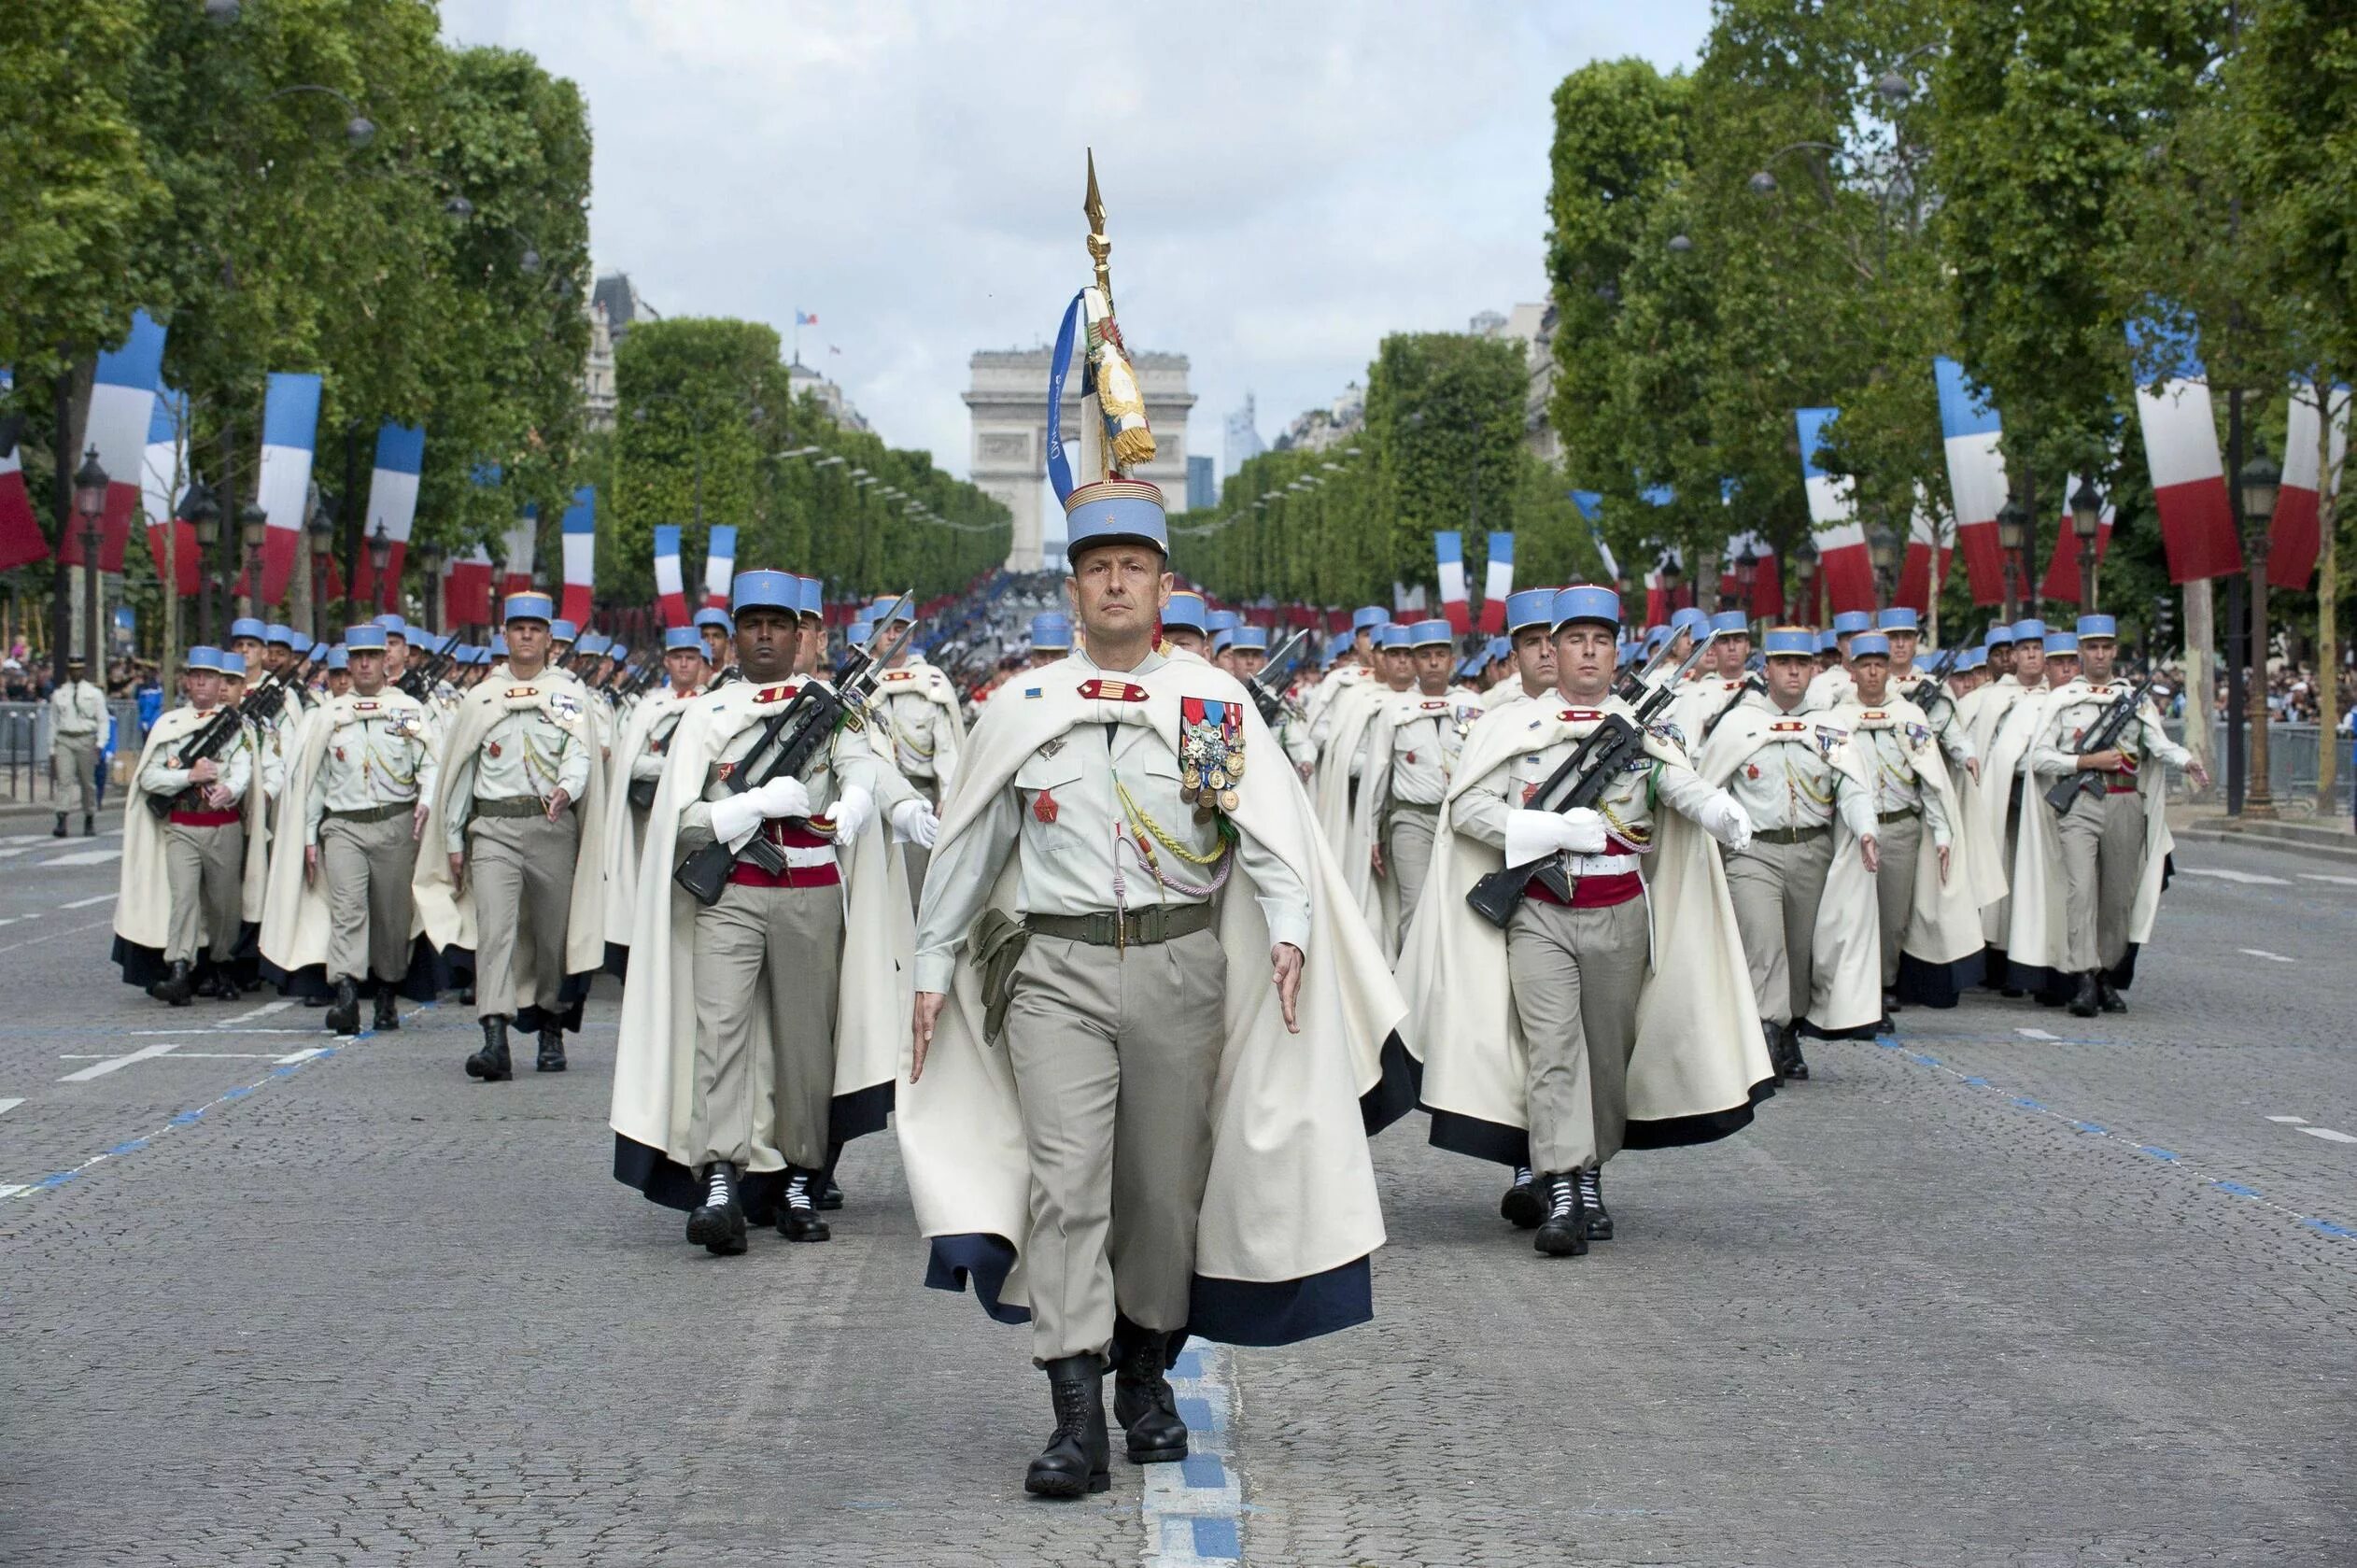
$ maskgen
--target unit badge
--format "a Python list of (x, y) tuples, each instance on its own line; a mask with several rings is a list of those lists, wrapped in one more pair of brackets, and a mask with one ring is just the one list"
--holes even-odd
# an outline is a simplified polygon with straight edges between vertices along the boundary
[(1214, 801), (1221, 812), (1235, 812), (1240, 801), (1234, 786), (1243, 776), (1245, 763), (1241, 706), (1232, 701), (1182, 697), (1179, 750), (1181, 798), (1207, 814)]

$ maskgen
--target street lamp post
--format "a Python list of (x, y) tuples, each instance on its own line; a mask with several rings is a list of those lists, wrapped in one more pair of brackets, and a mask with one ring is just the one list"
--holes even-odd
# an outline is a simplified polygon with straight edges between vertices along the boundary
[(2019, 619), (2024, 586), (2020, 579), (2022, 555), (2027, 532), (2027, 512), (2017, 498), (2008, 500), (1997, 518), (2003, 569), (2005, 619), (2010, 624)]
[(195, 475), (178, 508), (178, 516), (190, 523), (196, 542), (199, 574), (198, 601), (198, 643), (210, 644), (212, 641), (214, 570), (214, 553), (219, 535), (220, 507), (213, 490), (200, 475)]
[(100, 527), (106, 507), (109, 475), (100, 463), (94, 445), (87, 449), (83, 461), (72, 477), (74, 509), (80, 521), (85, 579), (86, 610), (84, 630), (85, 655), (92, 679), (104, 685), (106, 671), (99, 642), (101, 585), (99, 567)]
[(386, 612), (387, 580), (389, 564), (391, 543), (384, 522), (381, 517), (374, 530), (368, 539), (367, 548), (373, 589), (372, 600), (374, 610), (380, 614)]
[(2261, 450), (2245, 464), (2237, 476), (2242, 503), (2245, 552), (2249, 572), (2251, 675), (2249, 685), (2249, 777), (2243, 814), (2251, 819), (2272, 820), (2278, 815), (2272, 798), (2269, 771), (2269, 726), (2267, 657), (2270, 636), (2268, 621), (2268, 537), (2280, 483), (2280, 469)]
[(261, 589), (261, 559), (266, 544), (267, 514), (256, 502), (247, 502), (239, 511), (240, 572), (246, 586), (246, 608), (249, 614), (261, 610), (264, 603)]
[(1900, 556), (1900, 546), (1896, 532), (1887, 522), (1878, 521), (1868, 533), (1870, 559), (1876, 583), (1878, 608), (1887, 606), (1893, 601)]
[(1742, 611), (1748, 625), (1753, 618), (1751, 607), (1759, 558), (1748, 541), (1734, 560), (1734, 573), (1738, 586), (1739, 602), (1735, 607)]
[(310, 567), (312, 616), (311, 635), (314, 642), (325, 641), (327, 568), (332, 556), (334, 524), (325, 505), (315, 505), (305, 528)]
[(428, 630), (438, 636), (443, 634), (442, 572), (445, 552), (438, 544), (427, 543), (420, 549), (420, 564), (424, 580), (423, 598), (425, 621)]
[(2102, 497), (2088, 480), (2082, 480), (2068, 501), (2074, 534), (2078, 543), (2080, 572), (2080, 602), (2083, 613), (2094, 613), (2097, 607), (2096, 574), (2096, 551), (2101, 517)]
[(1792, 555), (1794, 568), (1795, 600), (1790, 619), (1797, 624), (1804, 620), (1812, 602), (1814, 584), (1819, 561), (1819, 552), (1811, 535), (1804, 534)]

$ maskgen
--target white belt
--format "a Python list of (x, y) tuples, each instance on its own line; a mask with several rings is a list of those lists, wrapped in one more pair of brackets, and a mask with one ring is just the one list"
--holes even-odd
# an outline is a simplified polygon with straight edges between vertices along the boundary
[(1564, 855), (1563, 869), (1568, 876), (1584, 878), (1630, 874), (1637, 871), (1641, 865), (1641, 856), (1634, 855)]
[(832, 846), (781, 846), (772, 842), (770, 847), (783, 856), (789, 867), (799, 869), (836, 865), (838, 853)]

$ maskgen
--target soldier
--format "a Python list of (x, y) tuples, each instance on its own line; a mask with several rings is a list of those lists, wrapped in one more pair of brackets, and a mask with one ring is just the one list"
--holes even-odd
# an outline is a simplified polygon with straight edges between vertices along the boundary
[[(896, 645), (876, 689), (884, 720), (882, 738), (888, 739), (891, 760), (899, 775), (930, 806), (938, 806), (953, 785), (966, 729), (956, 694), (947, 674), (918, 655), (909, 640)], [(929, 860), (930, 839), (916, 839), (905, 845), (907, 877), (912, 895), (922, 891)], [(913, 625), (915, 608), (904, 600), (885, 612), (884, 621), (892, 625)]]
[(1164, 641), (1173, 647), (1199, 657), (1207, 657), (1207, 609), (1202, 595), (1191, 590), (1174, 590), (1163, 612), (1162, 623)]
[[(795, 580), (801, 644), (795, 672), (802, 675), (826, 674), (827, 667), (827, 634), (825, 616), (824, 586), (819, 578), (798, 575)], [(875, 612), (871, 611), (869, 620), (873, 620)]]
[(1512, 671), (1482, 695), (1481, 706), (1489, 711), (1525, 698), (1543, 701), (1557, 683), (1550, 614), (1557, 589), (1535, 587), (1514, 591), (1506, 597), (1504, 615)]
[[(190, 705), (164, 713), (150, 732), (133, 779), (139, 800), (125, 814), (126, 845), (116, 916), (117, 955), (127, 982), (145, 984), (150, 996), (176, 1007), (188, 1006), (196, 990), (195, 968), (201, 957), (210, 957), (206, 992), (234, 997), (237, 992), (231, 971), (241, 938), (247, 827), (260, 826), (254, 791), (255, 754), (251, 729), (224, 706), (226, 656), (219, 649), (197, 645), (188, 652), (183, 680)], [(209, 731), (226, 736), (199, 758), (187, 755), (197, 739)], [(168, 816), (161, 824), (144, 796), (169, 801)], [(155, 898), (158, 881), (168, 889), (164, 901)]]
[(1073, 643), (1072, 626), (1066, 616), (1055, 613), (1043, 613), (1033, 617), (1030, 626), (1031, 650), (1028, 662), (1031, 668), (1038, 669), (1060, 661), (1071, 653)]
[(2023, 996), (2026, 982), (2015, 979), (2008, 954), (2011, 918), (2011, 883), (2021, 874), (2021, 809), (2029, 752), (2040, 736), (2046, 688), (2044, 667), (2047, 630), (2041, 619), (2024, 619), (2010, 628), (2011, 663), (2008, 674), (1990, 687), (1975, 715), (1972, 739), (1977, 755), (1984, 758), (1981, 795), (1987, 841), (2000, 855), (2008, 876), (2009, 893), (1983, 909), (1983, 927), (1990, 951), (1986, 983), (2011, 998)]
[(1711, 616), (1710, 628), (1715, 635), (1712, 657), (1715, 662), (1715, 672), (1723, 680), (1739, 681), (1747, 673), (1752, 652), (1752, 641), (1749, 618), (1743, 610), (1723, 610)]
[(1318, 684), (1304, 705), (1312, 728), (1312, 740), (1323, 755), (1333, 730), (1325, 716), (1325, 708), (1342, 690), (1373, 676), (1376, 661), (1375, 630), (1390, 622), (1390, 613), (1376, 606), (1362, 606), (1353, 612), (1351, 631), (1345, 640), (1341, 662)]
[(325, 687), (327, 698), (332, 700), (346, 695), (351, 690), (352, 685), (348, 663), (348, 650), (346, 644), (339, 643), (331, 647), (326, 661)]
[(317, 708), (295, 734), (289, 781), (289, 811), (300, 825), (273, 858), (261, 943), (262, 956), (285, 990), (320, 982), (333, 990), (325, 1024), (340, 1036), (359, 1033), (360, 986), (373, 989), (374, 1029), (399, 1028), (399, 997), (404, 986), (430, 997), (435, 978), (431, 952), (417, 953), (413, 885), (418, 841), (431, 793), (436, 761), (430, 719), (423, 703), (385, 681), (387, 634), (381, 627), (363, 625), (347, 629), (345, 644), (351, 691)]
[(1742, 611), (1727, 611), (1712, 616), (1705, 628), (1714, 642), (1696, 675), (1672, 703), (1671, 721), (1678, 729), (1683, 745), (1695, 750), (1719, 715), (1730, 709), (1745, 691), (1761, 690), (1761, 683), (1745, 668), (1750, 649), (1749, 625)]
[(1354, 854), (1364, 853), (1373, 874), (1364, 912), (1387, 952), (1394, 952), (1416, 912), (1433, 850), (1439, 812), (1468, 731), (1483, 712), (1475, 693), (1452, 683), (1454, 634), (1447, 619), (1422, 619), (1407, 629), (1416, 685), (1407, 691), (1390, 695), (1378, 706), (1368, 730), (1367, 756), (1353, 819)]
[(736, 678), (736, 657), (733, 646), (733, 624), (725, 611), (711, 606), (695, 612), (691, 621), (705, 643), (708, 663), (713, 671), (712, 685), (719, 685)]
[[(1440, 814), (1430, 901), (1411, 929), (1400, 973), (1427, 1056), (1424, 1085), (1433, 1144), (1516, 1167), (1500, 1210), (1548, 1257), (1580, 1256), (1615, 1228), (1602, 1198), (1601, 1169), (1627, 1142), (1630, 1073), (1648, 1072), (1666, 1090), (1644, 1102), (1688, 1124), (1646, 1129), (1649, 1143), (1721, 1136), (1749, 1120), (1755, 1088), (1771, 1075), (1741, 971), (1733, 965), (1727, 896), (1707, 841), (1672, 823), (1671, 812), (1739, 848), (1749, 827), (1731, 798), (1700, 780), (1666, 725), (1647, 731), (1592, 806), (1560, 810), (1541, 789), (1609, 715), (1629, 723), (1634, 713), (1611, 691), (1620, 599), (1611, 588), (1581, 586), (1558, 591), (1552, 605), (1557, 692), (1491, 712), (1475, 728)], [(1503, 931), (1469, 909), (1464, 897), (1477, 881), (1510, 865), (1528, 877)], [(1656, 1009), (1645, 1063), (1637, 1065), (1642, 1019)], [(1650, 973), (1666, 980), (1641, 1007)]]
[(1875, 617), (1866, 611), (1845, 611), (1835, 614), (1830, 633), (1835, 653), (1834, 662), (1822, 668), (1810, 681), (1804, 706), (1816, 711), (1828, 711), (1845, 704), (1855, 696), (1855, 680), (1848, 667), (1855, 636), (1872, 630)]
[[(819, 1214), (823, 1171), (841, 1139), (882, 1126), (897, 1060), (893, 1029), (905, 1018), (900, 961), (911, 943), (908, 897), (877, 823), (911, 830), (928, 808), (872, 751), (852, 691), (850, 723), (831, 726), (800, 769), (770, 778), (770, 759), (788, 736), (769, 731), (806, 690), (828, 685), (794, 672), (807, 642), (801, 623), (806, 580), (780, 571), (742, 572), (732, 585), (733, 627), (742, 679), (685, 707), (649, 821), (629, 940), (632, 956), (614, 1090), (617, 1175), (657, 1201), (689, 1208), (685, 1237), (718, 1256), (746, 1251), (748, 1207), (758, 1206), (790, 1242), (826, 1242), (832, 1231)], [(714, 902), (705, 906), (672, 882), (672, 870), (714, 841), (739, 845), (758, 833), (786, 862), (779, 872), (738, 860)], [(761, 783), (731, 785), (741, 770)], [(847, 1077), (859, 1093), (837, 1096)]]
[(103, 690), (83, 677), (87, 662), (80, 654), (68, 654), (66, 679), (50, 692), (52, 755), (60, 804), (51, 837), (67, 838), (68, 799), (79, 802), (85, 837), (94, 836), (99, 754), (109, 717)]
[(1870, 1031), (1880, 1021), (1878, 907), (1870, 879), (1880, 864), (1871, 776), (1848, 730), (1807, 708), (1813, 638), (1804, 628), (1783, 628), (1768, 633), (1763, 692), (1746, 692), (1698, 747), (1697, 765), (1704, 781), (1727, 788), (1753, 826), (1749, 842), (1726, 855), (1726, 874), (1769, 1052), (1781, 1079), (1806, 1080), (1810, 1073), (1799, 1041), (1803, 1025), (1828, 1037)]
[(1221, 610), (1207, 611), (1205, 625), (1207, 641), (1206, 657), (1216, 667), (1232, 675), (1235, 673), (1228, 651), (1240, 618), (1236, 612)]
[(397, 685), (407, 672), (409, 662), (409, 640), (405, 619), (398, 614), (383, 614), (374, 618), (374, 624), (386, 632), (387, 681)]
[(582, 996), (603, 958), (600, 872), (604, 829), (602, 779), (581, 685), (547, 666), (553, 604), (546, 594), (526, 591), (504, 601), (507, 666), (469, 695), (444, 739), (415, 890), (430, 933), (439, 948), (473, 954), (473, 988), (485, 1044), (465, 1061), (469, 1075), (492, 1082), (513, 1079), (508, 1033), (511, 1022), (539, 1035), (537, 1071), (565, 1071), (564, 1029), (579, 1027)]
[[(1345, 1033), (1353, 1016), (1382, 1029), (1404, 1010), (1363, 931), (1333, 909), (1335, 883), (1296, 786), (1252, 756), (1272, 742), (1241, 685), (1202, 663), (1156, 652), (1152, 627), (1171, 585), (1159, 491), (1116, 476), (1068, 493), (1068, 596), (1086, 633), (1085, 651), (1029, 674), (1022, 699), (992, 702), (971, 737), (918, 923), (913, 1054), (896, 1121), (922, 1231), (934, 1240), (934, 1278), (955, 1288), (969, 1277), (995, 1316), (1020, 1260), (1035, 1362), (1047, 1372), (1057, 1427), (1024, 1480), (1035, 1495), (1076, 1498), (1109, 1484), (1102, 1372), (1115, 1370), (1113, 1407), (1136, 1463), (1182, 1459), (1189, 1436), (1165, 1375), (1187, 1334), (1277, 1344), (1364, 1320), (1364, 1259), (1381, 1238), (1359, 1095), (1377, 1083), (1373, 1043)], [(1262, 1311), (1313, 1271), (1330, 1308), (1270, 1321)]]

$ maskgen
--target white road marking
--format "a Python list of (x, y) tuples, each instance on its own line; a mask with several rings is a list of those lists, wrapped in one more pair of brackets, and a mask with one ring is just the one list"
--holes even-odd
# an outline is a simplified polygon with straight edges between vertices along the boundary
[(2310, 1125), (2304, 1125), (2296, 1129), (2307, 1135), (2325, 1140), (2348, 1144), (2357, 1144), (2357, 1137), (2329, 1128)]
[(2273, 1123), (2293, 1125), (2305, 1125), (2305, 1119), (2299, 1116), (2284, 1115), (2270, 1115), (2266, 1119)]
[(57, 906), (61, 910), (78, 910), (94, 906), (98, 904), (113, 902), (118, 896), (113, 893), (107, 893), (70, 902)]
[(8, 845), (35, 845), (52, 839), (55, 835), (44, 833), (40, 834), (23, 834), (0, 837), (0, 844)]
[(122, 854), (121, 849), (91, 849), (38, 863), (39, 869), (92, 866), (107, 863), (120, 859)]
[(289, 1065), (303, 1062), (323, 1054), (332, 1048), (327, 1047), (312, 1047), (272, 1058), (277, 1065)]
[(4, 1114), (26, 1102), (23, 1097), (13, 1097), (9, 1098), (0, 1098), (0, 1114)]
[(30, 1189), (21, 1185), (0, 1185), (0, 1200), (6, 1200)]
[[(190, 1060), (260, 1060), (280, 1062), (288, 1059), (272, 1052), (193, 1052), (175, 1049), (171, 1052), (171, 1059), (177, 1061)], [(88, 1061), (113, 1060), (99, 1053), (61, 1053), (60, 1059)]]
[(2251, 885), (2289, 886), (2291, 882), (2284, 878), (2222, 868), (2181, 867), (2177, 868), (2179, 874), (2206, 877)]
[(35, 847), (29, 845), (21, 847), (0, 848), (0, 859), (12, 858), (35, 853)]
[[(240, 1027), (216, 1026), (194, 1031), (207, 1036), (221, 1035), (312, 1035), (321, 1032), (320, 1027)], [(185, 1027), (122, 1031), (127, 1035), (136, 1038), (171, 1036), (184, 1037), (192, 1032)]]
[(0, 954), (20, 950), (23, 947), (41, 944), (80, 932), (97, 929), (110, 923), (103, 920), (51, 933), (46, 936), (30, 939), (0, 947)]
[(223, 1028), (244, 1024), (285, 1010), (296, 1005), (292, 998), (270, 1002), (245, 1013), (235, 1015), (221, 1021), (219, 1026)]
[(2289, 964), (2297, 962), (2295, 959), (2265, 950), (2251, 948), (2242, 948), (2237, 950), (2248, 955), (2279, 963)]
[(164, 1043), (141, 1048), (131, 1052), (100, 1061), (91, 1067), (67, 1075), (57, 1081), (63, 1082), (79, 1082), (92, 1081), (117, 1071), (136, 1062), (169, 1053), (177, 1048), (175, 1043)]
[(2040, 1029), (2023, 1027), (2018, 1027), (2015, 1032), (2023, 1037), (2034, 1039), (2051, 1041), (2059, 1040), (2060, 1037)]
[(2357, 886), (2357, 877), (2314, 873), (2298, 873), (2300, 879), (2342, 885)]
[(39, 915), (36, 911), (21, 915), (6, 917), (0, 917), (0, 927), (22, 922), (39, 919)]

